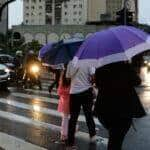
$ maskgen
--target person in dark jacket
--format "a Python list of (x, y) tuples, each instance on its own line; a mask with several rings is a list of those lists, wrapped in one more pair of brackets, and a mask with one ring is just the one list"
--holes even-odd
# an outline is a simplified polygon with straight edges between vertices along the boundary
[[(27, 81), (28, 81), (28, 77), (29, 78), (31, 79), (32, 77), (30, 71), (30, 66), (34, 64), (36, 64), (40, 67), (38, 68), (41, 68), (41, 62), (39, 61), (37, 56), (34, 51), (31, 50), (26, 54), (23, 66), (24, 68), (24, 75), (23, 80), (24, 78), (24, 82), (25, 86)], [(34, 79), (36, 79), (36, 82), (39, 87), (40, 91), (42, 88), (40, 78), (40, 74), (36, 75), (39, 77), (35, 78), (34, 76)]]
[(99, 120), (108, 131), (109, 135), (108, 148), (108, 150), (121, 150), (122, 145), (124, 138), (128, 131), (132, 123), (132, 118), (139, 118), (145, 116), (145, 112), (143, 106), (142, 106), (134, 88), (136, 86), (140, 84), (141, 82), (140, 78), (138, 77), (136, 73), (132, 68), (130, 64), (126, 62), (120, 62), (118, 63), (113, 63), (102, 67), (97, 69), (95, 75), (96, 85), (99, 91), (95, 105), (95, 112)]
[(48, 88), (49, 93), (51, 94), (53, 88), (56, 86), (56, 90), (57, 89), (59, 85), (59, 81), (61, 73), (61, 69), (55, 69), (51, 67), (52, 68), (49, 68), (50, 71), (54, 73), (55, 77), (55, 79), (54, 80)]

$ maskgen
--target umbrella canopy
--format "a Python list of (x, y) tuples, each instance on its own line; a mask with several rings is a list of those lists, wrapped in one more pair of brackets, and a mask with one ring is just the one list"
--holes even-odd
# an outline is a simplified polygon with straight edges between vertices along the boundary
[(103, 31), (97, 32), (90, 36), (80, 47), (78, 51), (73, 59), (73, 63), (76, 65), (88, 65), (92, 66), (99, 67), (115, 62), (130, 60), (132, 57), (146, 50), (150, 49), (150, 36), (146, 33), (134, 27), (128, 26), (116, 26), (118, 27), (113, 27)]
[(39, 56), (37, 57), (41, 58), (41, 59), (45, 57), (47, 53), (51, 50), (54, 43), (47, 43), (49, 44), (45, 44), (39, 51)]
[(57, 44), (56, 42), (50, 50), (49, 48), (48, 54), (47, 52), (44, 58), (44, 62), (51, 65), (55, 65), (68, 63), (75, 55), (75, 54), (79, 48), (82, 43), (83, 43), (83, 39), (68, 39), (70, 40), (59, 41)]

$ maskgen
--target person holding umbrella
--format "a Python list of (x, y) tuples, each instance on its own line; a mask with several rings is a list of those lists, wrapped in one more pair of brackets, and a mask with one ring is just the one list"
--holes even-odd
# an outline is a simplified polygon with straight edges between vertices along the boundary
[(95, 72), (94, 68), (81, 66), (79, 67), (74, 67), (72, 63), (73, 62), (70, 62), (67, 67), (66, 77), (71, 79), (70, 96), (70, 115), (68, 133), (68, 143), (67, 141), (68, 149), (73, 147), (71, 146), (74, 146), (75, 139), (75, 135), (76, 125), (80, 111), (82, 105), (82, 107), (86, 118), (86, 122), (89, 130), (90, 137), (90, 141), (95, 143), (96, 139), (96, 135), (95, 124), (93, 117), (92, 111), (93, 101), (92, 84), (91, 80), (92, 76)]
[(141, 82), (140, 78), (138, 77), (136, 73), (128, 62), (119, 62), (117, 63), (113, 63), (102, 67), (97, 69), (95, 75), (96, 85), (98, 89), (98, 96), (95, 105), (95, 111), (97, 116), (99, 120), (108, 131), (109, 137), (108, 146), (108, 150), (120, 150), (122, 149), (122, 145), (124, 138), (128, 131), (132, 123), (132, 119), (135, 118), (139, 118), (144, 116), (145, 112), (135, 91), (134, 87), (139, 85)]
[(96, 71), (95, 75), (96, 83), (98, 90), (98, 94), (95, 105), (95, 113), (99, 120), (104, 126), (108, 130), (109, 136), (108, 146), (108, 150), (121, 150), (123, 141), (125, 136), (129, 129), (132, 123), (133, 118), (138, 118), (142, 117), (146, 115), (145, 111), (135, 91), (134, 87), (139, 85), (141, 81), (134, 70), (128, 62), (135, 56), (149, 49), (150, 49), (150, 36), (146, 33), (141, 30), (131, 26), (117, 26), (97, 32), (92, 35), (83, 43), (73, 59), (73, 64), (77, 66), (92, 66), (96, 67)]

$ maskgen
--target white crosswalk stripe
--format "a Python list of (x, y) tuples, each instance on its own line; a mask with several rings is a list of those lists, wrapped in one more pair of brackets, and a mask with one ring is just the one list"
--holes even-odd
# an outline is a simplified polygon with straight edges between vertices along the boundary
[[(18, 102), (13, 100), (13, 101), (9, 99), (0, 98), (0, 103), (2, 103), (18, 107), (18, 108), (27, 109), (33, 111), (42, 113), (47, 114), (53, 115), (54, 116), (61, 117), (61, 115), (58, 111), (50, 109), (44, 108), (36, 104), (35, 105), (31, 105)], [(80, 115), (78, 121), (86, 122), (85, 121), (85, 117), (82, 115)], [(101, 124), (99, 122), (96, 118), (94, 119), (96, 124), (99, 125)]]
[[(22, 92), (13, 90), (8, 96), (9, 97), (4, 97), (6, 98), (0, 96), (0, 103), (7, 107), (8, 107), (8, 109), (4, 110), (3, 111), (0, 107), (0, 118), (3, 118), (12, 121), (18, 122), (24, 124), (41, 127), (49, 129), (56, 131), (60, 131), (60, 127), (58, 124), (54, 124), (50, 122), (41, 121), (41, 120), (34, 118), (32, 118), (29, 116), (24, 115), (18, 112), (19, 113), (14, 113), (13, 111), (9, 111), (9, 110), (10, 105), (12, 108), (13, 106), (15, 110), (26, 110), (32, 112), (41, 113), (44, 115), (50, 115), (59, 119), (61, 119), (61, 114), (55, 109), (50, 107), (46, 107), (38, 105), (38, 103), (32, 104), (34, 103), (29, 103), (30, 100), (47, 103), (49, 105), (51, 105), (52, 104), (57, 106), (58, 102), (58, 99), (48, 97), (47, 94), (49, 94), (48, 91), (45, 90), (27, 89), (26, 90)], [(80, 136), (84, 138), (88, 138), (89, 137), (88, 133), (81, 131), (78, 134), (78, 136)], [(80, 122), (84, 122), (85, 124), (85, 117), (81, 114), (79, 117), (78, 121)], [(107, 144), (107, 138), (98, 137), (104, 142), (102, 143)], [(96, 125), (101, 126), (101, 125), (97, 119), (95, 117), (94, 122), (95, 120)], [(55, 91), (51, 94), (54, 96), (57, 96), (56, 90), (54, 90)], [(25, 100), (23, 102), (15, 99), (20, 99), (18, 98), (23, 99)], [(5, 133), (0, 133), (0, 138), (2, 138), (1, 135)], [(37, 145), (32, 145), (33, 149)], [(16, 147), (17, 148), (13, 150), (21, 150)], [(10, 136), (6, 134), (5, 136)], [(11, 137), (13, 136), (9, 137), (7, 138), (13, 138)], [(6, 146), (2, 147), (5, 148), (6, 148)], [(11, 148), (7, 148), (8, 150)], [(15, 139), (18, 140), (19, 142), (19, 139)], [(31, 146), (30, 143), (29, 146)], [(43, 150), (42, 147), (41, 150)], [(1, 141), (0, 144), (1, 146)], [(38, 150), (39, 146), (37, 149)]]
[(7, 135), (9, 134), (1, 133), (0, 131), (0, 146), (4, 148), (6, 150), (46, 150), (46, 149), (30, 143), (25, 142), (25, 141), (20, 139), (13, 136)]
[[(44, 102), (49, 102), (57, 104), (58, 102), (59, 101), (54, 98), (52, 98), (41, 96), (40, 96), (33, 94), (32, 95), (30, 94), (31, 95), (17, 92), (13, 92), (11, 95), (22, 98), (29, 98), (37, 100)], [(36, 92), (35, 91), (35, 93), (36, 93)]]
[[(41, 90), (43, 91), (39, 90), (27, 89), (26, 90), (26, 91), (31, 92), (37, 93), (40, 94), (49, 94), (48, 90)], [(51, 93), (53, 96), (57, 96), (56, 92), (52, 91)]]

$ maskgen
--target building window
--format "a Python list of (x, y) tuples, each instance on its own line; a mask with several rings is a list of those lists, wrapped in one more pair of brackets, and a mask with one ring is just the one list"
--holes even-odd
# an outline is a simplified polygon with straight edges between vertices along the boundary
[(74, 17), (73, 22), (76, 22), (78, 20), (75, 18)]
[(35, 7), (33, 6), (31, 6), (31, 9), (35, 9)]
[(26, 20), (26, 24), (28, 24), (28, 20)]
[(29, 13), (26, 13), (26, 16), (29, 16)]
[(64, 4), (64, 8), (68, 9), (66, 8), (68, 8), (67, 4)]
[(79, 7), (82, 8), (82, 4), (79, 4)]
[(65, 15), (67, 15), (67, 12), (65, 12)]
[(31, 16), (35, 16), (35, 12), (33, 12), (32, 11)]
[(42, 9), (42, 6), (39, 6), (39, 9)]
[(52, 5), (46, 5), (46, 12), (48, 13), (52, 13)]
[(29, 9), (29, 6), (26, 6), (26, 9)]
[(80, 23), (82, 20), (82, 18), (79, 18)]
[(37, 2), (35, 1), (37, 0), (32, 0), (33, 3)]
[(42, 16), (42, 13), (40, 11), (39, 15)]
[(79, 15), (82, 15), (82, 13), (83, 12), (79, 11)]
[(73, 8), (76, 8), (77, 5), (75, 4), (74, 3)]
[(46, 24), (52, 24), (52, 18), (50, 16), (46, 16)]
[(77, 15), (77, 12), (76, 11), (72, 14)]

